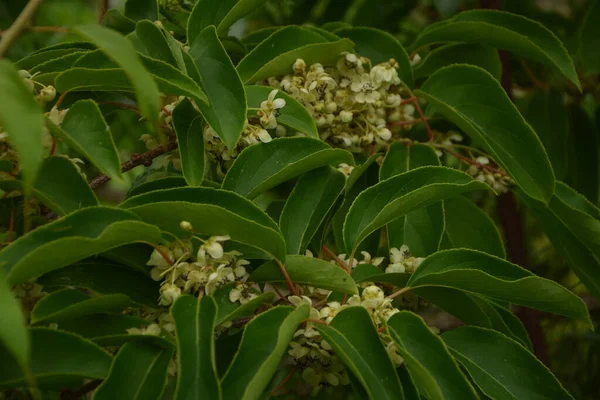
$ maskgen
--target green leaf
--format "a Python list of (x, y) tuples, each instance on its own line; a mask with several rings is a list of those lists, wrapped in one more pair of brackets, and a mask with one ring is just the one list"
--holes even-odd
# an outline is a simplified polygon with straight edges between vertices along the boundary
[(556, 175), (557, 179), (563, 179), (567, 172), (567, 147), (569, 126), (567, 109), (564, 103), (562, 93), (556, 90), (551, 90), (547, 91), (541, 91), (535, 94), (528, 104), (526, 109), (523, 114), (539, 136), (547, 152)]
[(202, 82), (203, 88), (210, 102), (210, 106), (202, 103), (197, 104), (206, 120), (212, 128), (223, 141), (228, 148), (233, 148), (238, 140), (246, 122), (247, 107), (245, 90), (238, 74), (219, 40), (214, 26), (205, 29), (196, 36), (189, 36), (190, 46), (189, 53), (193, 59)]
[(157, 0), (127, 0), (125, 3), (125, 15), (129, 18), (135, 21), (146, 19), (151, 21), (155, 21), (159, 19), (159, 11), (158, 7)]
[(231, 282), (217, 289), (213, 295), (217, 305), (218, 313), (215, 325), (217, 326), (227, 321), (231, 321), (237, 318), (248, 316), (252, 316), (255, 310), (265, 304), (272, 304), (275, 300), (276, 294), (272, 292), (266, 292), (258, 295), (258, 296), (244, 304), (230, 301), (229, 296), (231, 290), (237, 286), (237, 283)]
[(119, 265), (115, 265), (105, 261), (83, 261), (74, 265), (50, 272), (38, 278), (36, 282), (43, 286), (60, 287), (73, 287), (82, 288), (98, 294), (123, 294), (128, 296), (133, 302), (150, 307), (156, 308), (160, 284), (148, 276)]
[(102, 25), (106, 27), (116, 31), (124, 35), (130, 34), (131, 32), (135, 31), (136, 26), (135, 22), (131, 19), (127, 17), (119, 10), (114, 8), (108, 10), (105, 14), (102, 21)]
[(493, 10), (473, 10), (460, 13), (449, 20), (433, 24), (423, 30), (412, 46), (412, 50), (436, 43), (460, 42), (475, 43), (510, 51), (520, 56), (543, 63), (559, 72), (581, 89), (580, 83), (573, 63), (567, 51), (555, 34), (540, 23), (519, 15)]
[(96, 390), (93, 395), (92, 400), (135, 399), (161, 400), (167, 381), (167, 370), (173, 354), (172, 350), (158, 347), (138, 342), (130, 342), (122, 346), (114, 359), (108, 376)]
[[(73, 53), (73, 52), (86, 51), (94, 49), (94, 46), (89, 43), (83, 42), (68, 43), (70, 44), (65, 48), (59, 45), (43, 48), (21, 59), (14, 64), (18, 69), (32, 70), (38, 66), (50, 61), (55, 60)], [(66, 43), (62, 44), (66, 46)]]
[(205, 165), (204, 138), (203, 133), (204, 121), (201, 115), (195, 109), (189, 99), (185, 99), (177, 105), (172, 114), (173, 123), (177, 136), (178, 146), (181, 159), (181, 166), (184, 177), (190, 186), (201, 186), (203, 181)]
[[(366, 160), (361, 164), (355, 166), (346, 181), (345, 190), (345, 195), (348, 196), (354, 186), (367, 172), (372, 165), (381, 157), (381, 153), (375, 153)], [(390, 148), (394, 146), (393, 142)]]
[(71, 106), (64, 119), (59, 129), (54, 124), (48, 123), (50, 131), (87, 159), (93, 164), (103, 173), (112, 178), (122, 182), (121, 168), (119, 155), (109, 127), (105, 121), (97, 104), (91, 100), (80, 100)]
[[(267, 0), (238, 0), (228, 12), (222, 17), (217, 25), (218, 26), (217, 30), (220, 35), (225, 35), (228, 33), (229, 29), (234, 23), (248, 14), (262, 6)], [(209, 1), (207, 2), (210, 4), (214, 4)], [(205, 8), (201, 11), (205, 12)]]
[(596, 50), (600, 45), (600, 33), (598, 25), (594, 22), (600, 18), (600, 2), (594, 0), (589, 2), (589, 7), (583, 22), (580, 27), (579, 34), (579, 56), (581, 59), (586, 72), (595, 73), (600, 72), (600, 57)]
[(177, 387), (174, 399), (178, 400), (185, 399), (196, 399), (202, 397), (207, 397), (211, 399), (221, 399), (222, 395), (216, 370), (214, 339), (214, 331), (217, 312), (217, 307), (213, 298), (209, 296), (198, 298), (188, 295), (184, 295), (177, 299), (171, 309), (171, 315), (175, 322), (176, 336), (177, 340), (178, 368)]
[(16, 190), (22, 190), (26, 192), (30, 192), (39, 200), (59, 215), (65, 215), (78, 209), (90, 206), (94, 206), (98, 204), (98, 200), (86, 181), (77, 170), (73, 163), (66, 158), (57, 156), (51, 156), (44, 159), (39, 172), (32, 186), (27, 185), (26, 183), (18, 180), (0, 180), (0, 188), (5, 191)]
[(367, 310), (363, 307), (349, 307), (336, 315), (329, 325), (316, 324), (315, 326), (321, 335), (333, 349), (335, 353), (344, 363), (367, 391), (369, 398), (381, 400), (390, 399), (404, 399), (402, 387), (392, 363), (380, 339), (379, 335)]
[(75, 212), (65, 217), (31, 231), (0, 251), (0, 266), (7, 275), (7, 279), (10, 285), (22, 283), (29, 279), (71, 264), (82, 259), (125, 244), (136, 242), (158, 243), (161, 237), (161, 233), (156, 227), (143, 223), (133, 214), (124, 210), (102, 207), (89, 207)]
[[(600, 172), (597, 167), (600, 165), (598, 147), (600, 144), (598, 130), (588, 112), (581, 106), (571, 106), (569, 109), (569, 116), (570, 124), (568, 151), (568, 174), (564, 181), (595, 204), (599, 204)], [(595, 119), (600, 120), (600, 110), (597, 110)]]
[(21, 309), (21, 305), (12, 292), (4, 277), (4, 273), (0, 272), (0, 313), (2, 316), (2, 322), (0, 325), (0, 353), (2, 348), (10, 354), (10, 358), (14, 359), (19, 369), (25, 373), (27, 383), (31, 386), (35, 385), (30, 369), (31, 348), (29, 331), (26, 326), (26, 321)]
[(128, 198), (153, 191), (164, 189), (168, 189), (182, 187), (186, 187), (187, 183), (184, 177), (180, 176), (167, 176), (147, 181), (137, 186), (133, 186), (128, 192), (126, 197)]
[(355, 45), (355, 50), (358, 55), (369, 58), (373, 66), (374, 65), (387, 61), (391, 58), (395, 59), (399, 64), (398, 74), (401, 80), (410, 87), (414, 85), (413, 78), (413, 71), (408, 54), (404, 48), (394, 36), (382, 30), (368, 27), (355, 27), (335, 30), (335, 34), (341, 37), (347, 38), (353, 41)]
[(279, 138), (267, 143), (257, 145), (247, 148), (238, 156), (229, 170), (223, 182), (223, 189), (233, 191), (251, 199), (263, 192), (310, 170), (327, 165), (337, 165), (344, 162), (350, 164), (354, 164), (352, 154), (347, 151), (339, 149), (333, 149), (322, 141), (304, 137), (296, 137), (292, 138)]
[(159, 27), (149, 20), (139, 20), (136, 25), (136, 32), (137, 36), (147, 50), (147, 55), (151, 58), (160, 60), (169, 64), (175, 68), (179, 68), (178, 64), (165, 36)]
[(330, 166), (326, 166), (309, 171), (299, 179), (286, 202), (279, 221), (280, 228), (287, 244), (288, 254), (302, 254), (310, 241), (342, 192), (346, 183), (345, 175)]
[(283, 28), (279, 26), (268, 26), (270, 27), (261, 28), (251, 32), (242, 38), (242, 42), (248, 49), (252, 49), (265, 40), (271, 35), (275, 32)]
[[(301, 284), (348, 294), (358, 294), (358, 290), (356, 285), (350, 275), (338, 265), (316, 258), (300, 255), (290, 255), (286, 257), (285, 268), (290, 278), (294, 283)], [(270, 261), (257, 268), (252, 274), (250, 280), (258, 283), (267, 282), (285, 282), (284, 278), (275, 262)]]
[[(444, 202), (437, 202), (426, 207), (417, 209), (387, 224), (388, 246), (399, 248), (403, 245), (407, 245), (413, 255), (420, 257), (429, 255), (438, 250), (444, 231)], [(440, 166), (440, 161), (432, 147), (421, 144), (414, 145), (407, 147), (396, 141), (390, 147), (385, 157), (379, 172), (380, 180), (384, 180), (412, 169), (427, 165)]]
[(36, 75), (35, 80), (43, 84), (54, 84), (54, 79), (57, 75), (65, 70), (72, 68), (81, 57), (90, 53), (89, 49), (80, 51), (74, 51), (64, 56), (41, 63), (30, 69), (30, 73)]
[[(312, 116), (304, 106), (299, 101), (280, 90), (275, 97), (284, 99), (286, 103), (284, 107), (280, 109), (277, 118), (277, 122), (287, 127), (311, 137), (319, 138), (319, 136), (315, 121)], [(261, 102), (267, 100), (269, 93), (274, 89), (271, 87), (251, 85), (245, 87), (248, 105), (249, 108), (260, 108)], [(250, 112), (250, 114), (255, 115), (255, 112)]]
[(158, 226), (162, 229), (180, 236), (187, 233), (180, 228), (180, 222), (184, 220), (191, 223), (196, 233), (204, 235), (230, 235), (233, 240), (265, 251), (268, 255), (281, 261), (285, 259), (285, 242), (275, 222), (252, 202), (234, 193), (223, 190), (201, 187), (187, 187), (155, 191), (133, 197), (122, 203), (121, 207), (129, 209), (143, 220), (147, 222)]
[(441, 246), (444, 248), (465, 248), (477, 250), (502, 258), (506, 258), (506, 255), (502, 239), (498, 230), (492, 219), (474, 203), (463, 197), (458, 197), (444, 200), (445, 217), (445, 237), (448, 247)]
[(488, 73), (481, 68), (465, 65), (455, 65), (437, 70), (416, 93), (426, 99), (435, 110), (443, 115), (476, 140), (506, 169), (508, 173), (527, 194), (539, 200), (548, 201), (554, 191), (554, 174), (548, 157), (539, 139), (533, 130), (519, 113), (498, 82)]
[(563, 287), (552, 281), (534, 275), (530, 272), (505, 260), (473, 250), (458, 249), (442, 251), (426, 258), (409, 280), (407, 286), (413, 288), (432, 286), (439, 286), (457, 289), (471, 293), (477, 293), (497, 300), (509, 302), (585, 321), (590, 321), (586, 306), (581, 299)]
[(10, 142), (15, 146), (19, 156), (19, 166), (22, 171), (24, 181), (28, 184), (32, 184), (38, 173), (44, 157), (43, 136), (43, 117), (42, 110), (35, 100), (31, 92), (27, 88), (14, 66), (8, 60), (0, 60), (0, 96), (0, 124), (4, 127), (4, 132), (8, 133)]
[(334, 42), (329, 42), (322, 35), (304, 28), (293, 26), (288, 26), (275, 32), (259, 44), (239, 62), (237, 69), (243, 82), (252, 83), (274, 76), (287, 74), (292, 72), (292, 66), (296, 59), (301, 58), (309, 65), (318, 62), (324, 65), (332, 65), (336, 63), (343, 51), (351, 51), (354, 45), (349, 39), (344, 39)]
[(483, 45), (467, 43), (457, 43), (441, 46), (429, 52), (415, 67), (414, 72), (416, 79), (424, 78), (429, 76), (439, 69), (454, 64), (471, 64), (487, 70), (496, 80), (500, 80), (502, 73), (502, 67), (498, 52), (494, 48)]
[[(108, 374), (112, 359), (111, 355), (93, 343), (78, 336), (70, 333), (44, 328), (30, 328), (29, 332), (31, 336), (31, 360), (32, 372), (37, 382), (40, 387), (51, 387), (64, 388), (63, 383), (78, 377), (98, 379), (104, 379)], [(13, 387), (26, 385), (26, 381), (21, 370), (11, 357), (7, 354), (5, 348), (0, 347), (0, 358), (2, 362), (0, 366), (0, 387)]]
[(486, 395), (492, 398), (517, 400), (522, 399), (572, 399), (571, 395), (566, 391), (548, 369), (528, 351), (518, 343), (495, 331), (476, 327), (461, 327), (444, 333), (442, 338), (454, 356), (464, 367), (474, 381)]
[(303, 305), (295, 309), (285, 306), (278, 306), (258, 315), (246, 326), (237, 352), (230, 366), (222, 379), (223, 399), (233, 399), (248, 400), (259, 399), (276, 370), (292, 339), (294, 334), (301, 322), (308, 318), (310, 309), (309, 305)]
[(461, 371), (442, 340), (430, 330), (421, 317), (409, 311), (402, 311), (393, 315), (387, 322), (387, 330), (396, 344), (399, 352), (404, 359), (407, 367), (419, 390), (423, 396), (432, 400), (457, 399), (479, 399), (475, 391)]
[(97, 69), (76, 67), (67, 70), (59, 74), (55, 79), (56, 90), (62, 93), (81, 91), (118, 91), (133, 92), (132, 86), (128, 78), (123, 69), (116, 68), (106, 69)]
[[(193, 41), (204, 29), (212, 25), (217, 27), (239, 0), (224, 0), (219, 2), (215, 2), (210, 0), (198, 0), (195, 4), (189, 17), (187, 23), (187, 37), (189, 42)], [(222, 35), (227, 33), (217, 32)]]
[(443, 167), (425, 166), (393, 177), (383, 181), (363, 191), (353, 203), (346, 217), (343, 230), (346, 249), (354, 253), (358, 245), (370, 234), (390, 222), (416, 209), (425, 207), (443, 199), (453, 197), (468, 191), (488, 189), (488, 186), (459, 171)]
[(116, 32), (98, 25), (82, 25), (74, 28), (74, 31), (90, 41), (110, 57), (114, 61), (123, 68), (136, 91), (136, 96), (140, 111), (150, 122), (155, 129), (158, 129), (158, 113), (160, 106), (160, 93), (150, 74), (147, 72), (136, 53), (135, 49), (129, 41), (121, 35)]

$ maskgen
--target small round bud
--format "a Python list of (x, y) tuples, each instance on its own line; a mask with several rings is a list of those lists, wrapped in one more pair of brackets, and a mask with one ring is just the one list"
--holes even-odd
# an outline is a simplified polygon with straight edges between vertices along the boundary
[(49, 102), (53, 100), (56, 96), (56, 89), (52, 86), (46, 86), (41, 90), (39, 95), (41, 100), (45, 102)]
[(180, 228), (187, 231), (192, 231), (193, 228), (191, 223), (187, 221), (181, 221), (180, 224)]
[(353, 118), (353, 113), (350, 111), (344, 111), (346, 110), (339, 112), (340, 119), (342, 122), (347, 123), (351, 122)]
[(31, 74), (26, 70), (22, 69), (23, 70), (19, 70), (18, 72), (21, 77), (25, 79), (29, 79), (31, 78)]

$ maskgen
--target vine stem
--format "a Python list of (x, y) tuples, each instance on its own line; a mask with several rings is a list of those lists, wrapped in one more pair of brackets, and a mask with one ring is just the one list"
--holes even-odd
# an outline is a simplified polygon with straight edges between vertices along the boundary
[(277, 263), (280, 270), (280, 271), (284, 277), (286, 284), (288, 288), (292, 294), (298, 296), (298, 291), (288, 274), (286, 269), (283, 263), (282, 264), (279, 260), (275, 260)]
[(414, 289), (411, 287), (405, 287), (401, 289), (391, 294), (392, 295), (387, 296), (388, 299), (393, 299), (407, 292), (412, 289)]
[(339, 266), (340, 266), (347, 271), (345, 272), (351, 273), (350, 267), (342, 260), (338, 257), (335, 253), (325, 246), (323, 246), (323, 250), (334, 259)]
[(43, 1), (44, 0), (29, 0), (29, 1), (12, 25), (4, 32), (0, 41), (0, 57), (1, 59), (23, 30), (27, 28), (28, 25)]
[(297, 367), (293, 367), (286, 377), (284, 377), (282, 381), (270, 392), (270, 396), (274, 396), (278, 391), (282, 389), (285, 385), (293, 376), (297, 371)]
[(97, 21), (100, 25), (102, 23), (104, 16), (106, 13), (109, 7), (109, 0), (97, 0)]

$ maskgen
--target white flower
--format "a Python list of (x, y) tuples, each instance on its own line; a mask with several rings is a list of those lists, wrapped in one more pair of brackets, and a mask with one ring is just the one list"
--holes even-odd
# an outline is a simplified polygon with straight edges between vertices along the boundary
[(168, 269), (171, 265), (164, 256), (172, 260), (173, 258), (173, 254), (171, 250), (166, 246), (157, 246), (152, 253), (149, 261), (145, 264), (149, 266), (154, 266), (160, 269)]
[(305, 71), (307, 66), (304, 60), (302, 59), (296, 59), (296, 60), (293, 65), (293, 69), (296, 74), (303, 74)]
[(143, 335), (158, 336), (162, 333), (160, 326), (157, 324), (151, 324), (146, 327), (138, 328), (132, 328), (125, 330), (131, 335)]
[(289, 344), (292, 349), (288, 351), (288, 354), (296, 359), (299, 359), (309, 354), (310, 350), (309, 348), (305, 347), (298, 343), (292, 340)]
[(411, 66), (414, 66), (418, 64), (421, 60), (421, 57), (418, 53), (414, 55), (410, 61)]
[(263, 143), (267, 143), (271, 141), (273, 139), (265, 129), (259, 129), (256, 134), (261, 142)]
[(353, 112), (344, 110), (339, 113), (339, 117), (342, 122), (347, 123), (351, 122), (353, 119)]
[(381, 94), (377, 90), (379, 87), (379, 85), (372, 81), (371, 76), (366, 73), (354, 78), (350, 87), (353, 92), (355, 92), (354, 98), (356, 102), (361, 103), (374, 103), (380, 98)]
[(181, 289), (177, 286), (173, 284), (167, 283), (162, 285), (160, 289), (160, 296), (159, 305), (163, 305), (166, 306), (174, 303), (181, 294)]
[(396, 367), (397, 367), (401, 366), (404, 362), (403, 358), (399, 355), (397, 351), (395, 342), (391, 341), (386, 347), (386, 350), (390, 358)]
[(398, 80), (398, 75), (396, 69), (392, 67), (387, 63), (383, 63), (373, 67), (370, 72), (371, 79), (377, 84), (388, 83), (396, 83)]
[(365, 288), (362, 293), (362, 300), (361, 305), (368, 309), (375, 309), (381, 305), (385, 297), (383, 290), (375, 285), (372, 285)]
[(312, 301), (309, 297), (305, 296), (301, 296), (301, 297), (293, 295), (294, 296), (288, 296), (287, 300), (293, 305), (296, 307), (300, 307), (301, 305), (306, 304), (310, 305), (312, 308)]
[(395, 264), (391, 264), (386, 268), (385, 273), (405, 273), (406, 270), (404, 265), (401, 263), (393, 263)]
[(385, 101), (386, 105), (390, 106), (391, 107), (395, 107), (399, 106), (402, 100), (401, 96), (398, 94), (390, 94), (386, 97)]
[(340, 163), (342, 164), (339, 164), (337, 169), (345, 175), (348, 176), (350, 176), (351, 172), (353, 171), (354, 167), (349, 165), (345, 163)]
[(329, 302), (331, 303), (327, 303), (327, 307), (324, 307), (319, 311), (319, 315), (320, 319), (325, 319), (326, 324), (329, 324), (334, 317), (342, 310), (347, 307), (346, 305), (342, 305), (338, 302)]
[(53, 100), (55, 98), (56, 94), (56, 89), (52, 86), (46, 86), (40, 91), (39, 96), (40, 100), (44, 102), (49, 102)]
[(391, 139), (392, 135), (391, 131), (384, 125), (382, 125), (377, 127), (377, 131), (376, 131), (379, 138), (385, 141), (387, 141)]
[(484, 165), (488, 165), (490, 161), (489, 160), (488, 158), (483, 156), (480, 156), (476, 158), (476, 162), (479, 164)]
[(224, 252), (223, 247), (219, 242), (223, 242), (230, 239), (230, 236), (226, 235), (221, 236), (212, 236), (203, 243), (200, 247), (197, 254), (197, 258), (198, 262), (202, 264), (206, 264), (206, 254), (207, 254), (214, 259), (219, 259), (223, 256)]

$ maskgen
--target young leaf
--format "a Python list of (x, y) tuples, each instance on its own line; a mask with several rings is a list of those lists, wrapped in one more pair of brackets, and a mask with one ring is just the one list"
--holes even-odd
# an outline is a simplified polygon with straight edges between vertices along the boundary
[[(286, 103), (284, 107), (280, 109), (277, 118), (278, 123), (311, 137), (319, 138), (318, 131), (314, 119), (305, 107), (299, 101), (280, 90), (275, 97), (284, 99)], [(267, 100), (268, 96), (273, 89), (272, 87), (250, 85), (246, 87), (247, 100), (249, 108), (260, 108), (261, 102)], [(251, 114), (255, 114), (253, 111)]]
[(230, 27), (237, 21), (258, 8), (267, 1), (265, 0), (238, 0), (235, 4), (220, 21), (218, 24), (218, 33), (221, 35), (226, 35), (228, 32)]
[(78, 209), (98, 205), (98, 200), (86, 181), (77, 170), (71, 161), (66, 158), (57, 156), (51, 156), (44, 159), (39, 172), (32, 186), (18, 180), (9, 180), (7, 179), (0, 181), (0, 187), (2, 190), (9, 191), (13, 189), (27, 191), (31, 192), (35, 197), (59, 215), (65, 215)]
[(86, 315), (112, 312), (117, 313), (123, 311), (130, 304), (128, 296), (119, 294), (91, 297), (80, 291), (72, 289), (63, 289), (49, 294), (36, 303), (31, 313), (30, 320), (31, 324), (54, 322), (80, 317)]
[(433, 400), (455, 399), (459, 400), (466, 399), (479, 399), (474, 389), (461, 371), (442, 340), (430, 330), (421, 317), (409, 311), (402, 311), (395, 314), (388, 320), (387, 329), (391, 337), (397, 345), (397, 349), (404, 359), (407, 367), (419, 390), (427, 398)]
[(259, 399), (283, 357), (294, 334), (301, 322), (308, 318), (310, 309), (309, 305), (303, 305), (295, 309), (285, 306), (278, 306), (257, 316), (245, 327), (242, 339), (237, 352), (229, 368), (222, 379), (223, 399), (229, 399), (252, 400)]
[(439, 69), (450, 65), (459, 63), (475, 65), (488, 71), (496, 80), (500, 80), (502, 73), (502, 66), (497, 49), (483, 45), (467, 43), (455, 43), (441, 46), (431, 51), (415, 66), (414, 73), (416, 79), (428, 77)]
[(161, 400), (167, 380), (167, 370), (173, 354), (173, 350), (158, 347), (139, 342), (130, 342), (122, 346), (114, 359), (108, 376), (97, 389), (92, 396), (92, 400), (135, 399)]
[(157, 308), (157, 300), (160, 287), (160, 283), (152, 280), (149, 276), (106, 261), (94, 261), (88, 260), (50, 272), (37, 279), (38, 283), (45, 287), (73, 287), (82, 288), (97, 294), (122, 294), (127, 296), (135, 303), (153, 308)]
[(82, 259), (125, 244), (136, 242), (158, 243), (161, 237), (161, 232), (156, 227), (143, 223), (133, 214), (124, 210), (102, 207), (88, 207), (74, 212), (63, 218), (38, 228), (21, 237), (11, 244), (0, 251), (0, 266), (7, 275), (7, 280), (10, 285), (19, 284), (31, 278), (71, 264)]
[(165, 62), (178, 69), (178, 64), (165, 36), (159, 27), (149, 20), (140, 20), (136, 25), (136, 32), (137, 36), (147, 50), (147, 55), (151, 58), (160, 60)]
[(388, 399), (404, 399), (402, 387), (392, 363), (381, 341), (378, 333), (367, 310), (363, 307), (350, 307), (338, 313), (329, 325), (315, 324), (316, 329), (333, 349), (335, 353), (358, 380), (367, 391), (369, 398), (381, 400)]
[(534, 275), (530, 272), (505, 260), (473, 250), (458, 249), (442, 251), (428, 257), (418, 268), (407, 283), (408, 287), (414, 288), (432, 286), (440, 286), (458, 289), (471, 293), (477, 293), (498, 300), (505, 301), (534, 308), (585, 321), (590, 321), (586, 306), (581, 299), (563, 287), (552, 281)]
[(475, 382), (488, 397), (495, 398), (510, 399), (514, 400), (523, 399), (572, 399), (572, 397), (546, 367), (521, 345), (498, 332), (478, 327), (462, 327), (443, 333), (442, 338), (454, 356), (464, 367)]
[(123, 68), (136, 91), (136, 97), (141, 112), (150, 122), (152, 126), (158, 129), (158, 113), (160, 106), (160, 94), (156, 85), (142, 64), (130, 42), (121, 35), (116, 32), (98, 25), (82, 25), (74, 28), (75, 32), (79, 34), (93, 43), (119, 65)]
[(445, 241), (442, 242), (442, 249), (451, 248), (465, 248), (477, 250), (502, 258), (506, 257), (503, 242), (497, 227), (489, 216), (472, 202), (465, 198), (460, 196), (444, 201), (445, 217)]
[(202, 117), (195, 109), (189, 99), (185, 99), (177, 105), (172, 114), (173, 123), (177, 136), (178, 146), (181, 159), (181, 166), (184, 177), (190, 186), (201, 186), (203, 181), (205, 164), (204, 143), (203, 129), (204, 125), (204, 121)]
[(476, 43), (510, 51), (516, 54), (545, 64), (558, 71), (577, 86), (581, 88), (574, 65), (567, 51), (555, 34), (540, 23), (519, 15), (493, 10), (472, 10), (458, 14), (449, 20), (439, 22), (431, 25), (423, 31), (412, 45), (412, 49), (417, 49), (435, 43), (459, 42)]
[(162, 190), (135, 196), (125, 201), (121, 206), (132, 211), (145, 221), (157, 225), (162, 229), (181, 236), (187, 231), (181, 230), (180, 221), (189, 221), (192, 225), (195, 233), (205, 235), (230, 235), (233, 240), (262, 250), (272, 257), (281, 261), (285, 260), (285, 242), (275, 222), (252, 202), (232, 192), (204, 187), (188, 187)]
[[(66, 382), (70, 379), (81, 377), (97, 379), (104, 379), (108, 374), (112, 359), (110, 354), (93, 343), (78, 336), (67, 332), (44, 328), (30, 328), (29, 333), (31, 337), (31, 362), (32, 372), (40, 388), (56, 386), (56, 382)], [(23, 386), (27, 383), (20, 368), (6, 352), (6, 348), (0, 346), (0, 357), (2, 364), (0, 371), (0, 387), (14, 387)]]
[(589, 7), (582, 25), (581, 25), (579, 33), (579, 56), (582, 60), (586, 72), (595, 73), (600, 72), (600, 57), (596, 50), (600, 44), (599, 39), (600, 35), (599, 26), (595, 23), (600, 17), (600, 1), (594, 0), (589, 3)]
[(539, 200), (548, 201), (554, 191), (554, 174), (548, 157), (539, 139), (533, 130), (519, 113), (498, 82), (491, 75), (481, 68), (465, 65), (454, 65), (439, 70), (430, 77), (416, 93), (428, 100), (435, 110), (457, 125), (476, 140), (506, 169), (508, 173), (527, 194)]
[(344, 174), (329, 166), (325, 166), (308, 172), (299, 179), (286, 202), (279, 221), (280, 228), (287, 244), (288, 254), (302, 254), (306, 247), (343, 190), (346, 182)]
[(279, 138), (268, 143), (252, 146), (246, 149), (238, 156), (229, 170), (223, 182), (223, 189), (229, 190), (251, 199), (263, 192), (310, 170), (327, 165), (337, 165), (343, 162), (353, 165), (353, 155), (347, 151), (340, 149), (333, 149), (322, 141), (304, 137), (295, 137), (293, 138)]
[(136, 26), (135, 21), (127, 17), (118, 9), (108, 9), (104, 16), (101, 25), (116, 31), (124, 35), (127, 35), (135, 31)]
[(385, 62), (392, 58), (399, 63), (398, 74), (401, 80), (410, 87), (414, 85), (413, 78), (413, 71), (408, 54), (404, 48), (394, 36), (384, 31), (368, 27), (355, 27), (335, 30), (335, 34), (341, 37), (347, 38), (353, 41), (355, 45), (355, 50), (358, 55), (369, 58), (373, 66), (374, 65)]
[[(387, 224), (388, 246), (399, 248), (403, 245), (407, 245), (413, 255), (421, 257), (429, 255), (438, 250), (444, 231), (444, 203), (440, 201), (425, 207), (417, 209)], [(407, 147), (401, 143), (395, 142), (390, 147), (385, 157), (379, 172), (380, 180), (384, 180), (412, 169), (427, 165), (440, 166), (440, 161), (432, 147), (420, 144)]]
[(213, 298), (209, 296), (198, 298), (188, 295), (182, 295), (171, 308), (171, 315), (175, 322), (177, 343), (178, 365), (177, 389), (174, 398), (178, 400), (187, 399), (196, 399), (200, 397), (207, 397), (211, 399), (221, 399), (222, 395), (216, 371), (214, 340), (214, 331), (217, 312), (217, 307)]
[(353, 253), (357, 247), (368, 235), (390, 222), (418, 208), (425, 207), (443, 199), (453, 197), (468, 191), (488, 189), (488, 186), (459, 171), (443, 167), (424, 166), (385, 180), (363, 191), (353, 203), (346, 217), (343, 230), (346, 249)]
[(247, 109), (245, 90), (237, 72), (219, 40), (214, 26), (205, 29), (196, 36), (190, 36), (189, 40), (191, 44), (189, 52), (193, 60), (202, 81), (203, 88), (211, 105), (201, 103), (197, 104), (206, 120), (216, 133), (229, 148), (233, 148), (237, 142), (244, 127)]
[(19, 156), (19, 163), (25, 183), (32, 184), (36, 177), (44, 156), (43, 139), (43, 117), (42, 110), (35, 100), (31, 92), (26, 86), (14, 66), (8, 60), (0, 60), (0, 96), (0, 123), (9, 137), (10, 142), (15, 146)]
[[(356, 285), (348, 273), (339, 266), (323, 260), (311, 257), (300, 255), (290, 255), (286, 257), (285, 268), (291, 280), (296, 283), (339, 292), (349, 294), (357, 294), (358, 290)], [(260, 283), (265, 282), (286, 282), (280, 271), (276, 263), (271, 261), (264, 264), (256, 269), (251, 276), (251, 281)]]
[(237, 286), (237, 283), (232, 282), (222, 286), (221, 288), (217, 289), (213, 295), (217, 305), (218, 313), (215, 324), (216, 327), (227, 321), (246, 316), (251, 316), (255, 310), (265, 304), (272, 304), (275, 300), (276, 294), (272, 292), (266, 292), (261, 294), (244, 304), (240, 304), (237, 302), (232, 302), (229, 297), (231, 290)]
[(155, 21), (159, 19), (159, 13), (157, 0), (127, 0), (125, 3), (125, 16), (126, 16), (134, 21), (145, 20)]
[(93, 164), (103, 173), (112, 178), (122, 182), (121, 169), (119, 155), (110, 130), (104, 119), (98, 106), (93, 100), (80, 100), (71, 106), (65, 117), (59, 129), (54, 124), (48, 123), (50, 131), (87, 159)]

